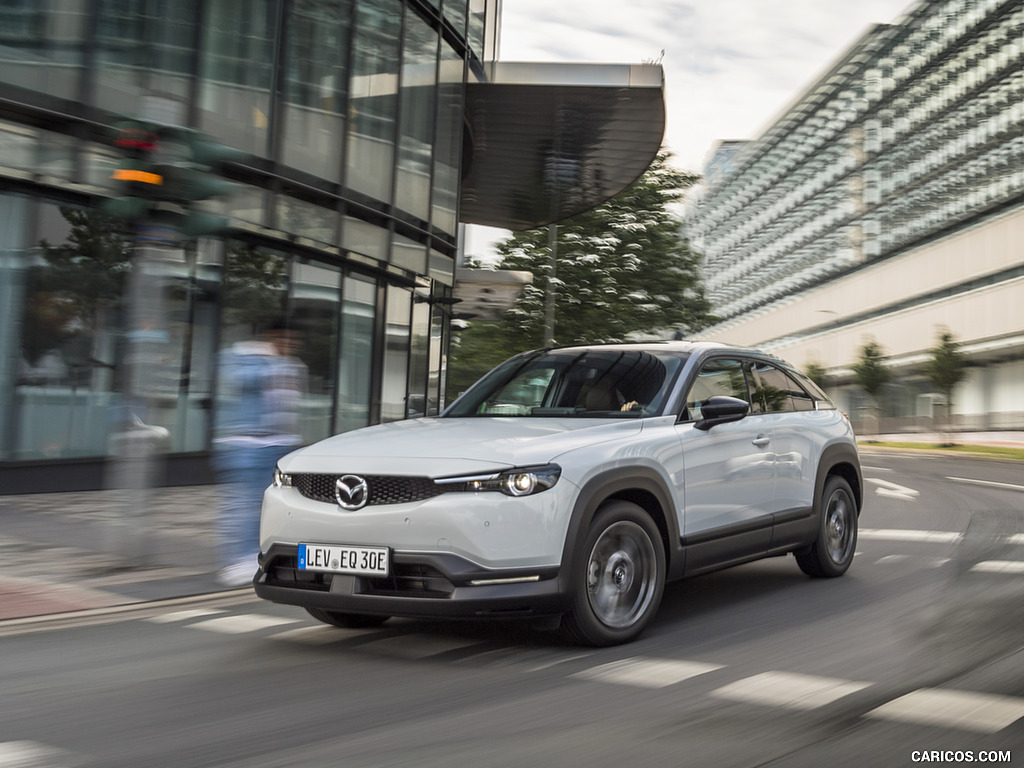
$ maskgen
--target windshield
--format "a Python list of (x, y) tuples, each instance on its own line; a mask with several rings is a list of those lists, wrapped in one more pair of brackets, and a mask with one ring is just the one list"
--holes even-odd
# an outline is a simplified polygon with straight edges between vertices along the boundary
[(613, 349), (542, 351), (512, 358), (485, 376), (446, 412), (445, 416), (486, 416), (559, 417), (570, 416), (631, 418), (658, 414), (665, 403), (670, 387), (687, 356), (676, 353)]

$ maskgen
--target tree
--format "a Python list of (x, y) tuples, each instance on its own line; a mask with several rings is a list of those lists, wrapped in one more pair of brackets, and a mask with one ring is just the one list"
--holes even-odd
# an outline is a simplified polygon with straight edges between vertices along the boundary
[(852, 366), (857, 382), (874, 403), (874, 408), (876, 419), (878, 413), (881, 393), (883, 388), (889, 381), (891, 377), (891, 372), (884, 364), (884, 351), (880, 344), (873, 339), (869, 339), (861, 348), (859, 360)]
[(810, 380), (820, 387), (824, 388), (827, 378), (827, 369), (820, 362), (810, 362), (805, 367), (804, 372)]
[(123, 302), (126, 278), (130, 270), (132, 242), (122, 236), (121, 229), (114, 220), (95, 212), (60, 206), (60, 213), (70, 227), (65, 242), (55, 246), (44, 239), (39, 243), (42, 261), (29, 268), (26, 283), (27, 300), (21, 353), (28, 366), (34, 366), (53, 350), (62, 350), (83, 371), (94, 357), (93, 345), (106, 312), (117, 308)]
[(555, 279), (551, 275), (547, 227), (517, 233), (498, 245), (499, 268), (533, 272), (533, 284), (526, 286), (509, 312), (496, 324), (475, 324), (461, 332), (453, 348), (450, 383), (456, 392), (487, 370), (481, 352), (492, 362), (499, 362), (510, 354), (544, 344), (546, 294), (550, 285), (555, 287), (554, 337), (556, 345), (623, 341), (635, 334), (686, 335), (707, 325), (709, 306), (699, 276), (699, 255), (692, 250), (670, 208), (682, 200), (686, 190), (698, 181), (700, 177), (668, 166), (669, 153), (661, 152), (642, 176), (619, 195), (592, 210), (565, 220), (557, 225)]
[(131, 258), (132, 242), (124, 237), (113, 219), (94, 212), (61, 206), (60, 213), (71, 226), (66, 242), (55, 246), (43, 239), (40, 244), (47, 269), (38, 275), (40, 281), (39, 290), (61, 294), (70, 307), (74, 318), (91, 331), (95, 331), (99, 321), (98, 316), (102, 309), (115, 305), (122, 300)]
[(943, 393), (947, 427), (952, 417), (952, 393), (954, 389), (966, 375), (966, 360), (950, 330), (946, 329), (940, 333), (938, 345), (930, 350), (931, 357), (926, 367), (926, 372), (930, 380), (939, 392)]

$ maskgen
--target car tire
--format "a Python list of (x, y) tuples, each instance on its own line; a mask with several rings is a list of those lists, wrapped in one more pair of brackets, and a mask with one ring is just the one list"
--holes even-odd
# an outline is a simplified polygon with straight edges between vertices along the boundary
[(827, 478), (821, 497), (821, 510), (815, 542), (810, 548), (795, 553), (796, 560), (802, 571), (809, 576), (829, 578), (843, 575), (848, 569), (853, 560), (856, 547), (858, 531), (858, 512), (855, 498), (849, 483), (841, 477), (834, 475)]
[(609, 646), (632, 641), (646, 628), (658, 610), (665, 584), (665, 553), (659, 530), (650, 516), (639, 505), (626, 501), (611, 501), (600, 508), (571, 564), (571, 607), (562, 619), (561, 630), (563, 637), (576, 644)]
[(362, 614), (346, 613), (307, 606), (305, 609), (311, 616), (324, 623), (343, 628), (366, 628), (379, 626), (391, 617)]

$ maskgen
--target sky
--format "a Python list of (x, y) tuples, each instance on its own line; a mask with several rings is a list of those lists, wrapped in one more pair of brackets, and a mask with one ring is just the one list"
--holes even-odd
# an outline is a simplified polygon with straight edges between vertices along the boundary
[[(895, 23), (912, 4), (911, 0), (644, 0), (503, 0), (500, 57), (503, 61), (638, 63), (660, 60), (664, 71), (667, 120), (664, 144), (673, 154), (673, 165), (699, 174), (716, 140), (756, 138), (791, 103), (875, 23)], [(466, 249), (471, 256), (485, 253), (488, 241), (508, 234), (500, 231), (472, 228)]]

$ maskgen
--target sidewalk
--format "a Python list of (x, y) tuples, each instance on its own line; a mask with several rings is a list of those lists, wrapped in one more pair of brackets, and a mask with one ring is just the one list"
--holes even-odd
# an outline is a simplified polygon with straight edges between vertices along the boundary
[(909, 433), (870, 435), (857, 435), (859, 441), (931, 443), (936, 444), (948, 441), (960, 445), (979, 445), (1024, 448), (1024, 432), (1018, 431), (998, 432), (962, 432), (940, 433)]
[(100, 491), (0, 496), (0, 621), (12, 619), (226, 591), (214, 578), (218, 567), (215, 529), (219, 489), (218, 485), (152, 489), (148, 494), (147, 513), (134, 519), (133, 530), (142, 533), (139, 551), (131, 558), (121, 554), (125, 548), (118, 497), (114, 491)]
[[(228, 591), (217, 582), (216, 516), (220, 487), (211, 485), (151, 489), (145, 515), (134, 519), (132, 529), (145, 531), (145, 555), (132, 564), (121, 552), (126, 548), (118, 539), (120, 516), (116, 491), (101, 491), (0, 496), (0, 621)], [(1024, 432), (999, 432), (991, 433), (954, 433), (953, 440), (961, 444), (1024, 446)], [(934, 434), (901, 434), (860, 437), (861, 441), (940, 443), (945, 437)]]

